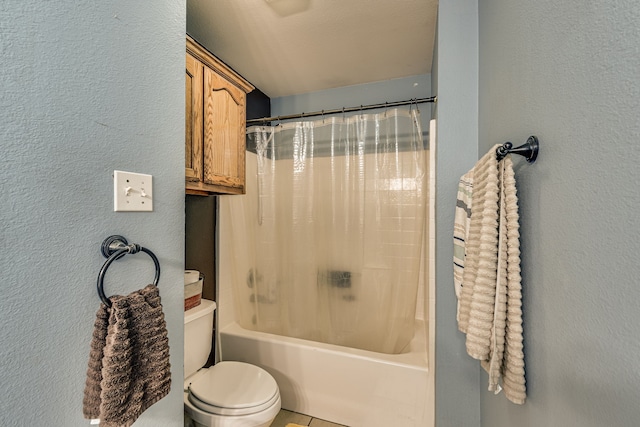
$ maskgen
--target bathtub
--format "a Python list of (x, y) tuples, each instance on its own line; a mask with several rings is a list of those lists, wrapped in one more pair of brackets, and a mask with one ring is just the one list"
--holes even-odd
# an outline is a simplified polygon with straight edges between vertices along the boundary
[(352, 427), (426, 427), (434, 425), (433, 406), (433, 379), (429, 372), (426, 341), (423, 321), (417, 320), (414, 338), (402, 354), (392, 355), (252, 331), (243, 328), (235, 322), (228, 324), (219, 331), (221, 359), (242, 361), (260, 366), (271, 373), (279, 385), (283, 408)]

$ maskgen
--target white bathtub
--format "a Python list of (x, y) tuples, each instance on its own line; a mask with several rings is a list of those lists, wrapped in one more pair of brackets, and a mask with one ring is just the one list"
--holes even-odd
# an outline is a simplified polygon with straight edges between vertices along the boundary
[(391, 355), (251, 331), (243, 328), (236, 323), (230, 323), (219, 332), (221, 360), (237, 360), (261, 366), (273, 375), (280, 388), (282, 408), (353, 427), (424, 427), (433, 426), (433, 379), (430, 375), (425, 340), (424, 323), (417, 320), (415, 337), (403, 354)]

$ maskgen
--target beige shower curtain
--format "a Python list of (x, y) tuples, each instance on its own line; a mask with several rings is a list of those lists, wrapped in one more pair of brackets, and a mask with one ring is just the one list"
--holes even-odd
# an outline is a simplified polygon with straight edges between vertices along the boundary
[(221, 215), (228, 215), (231, 221), (232, 245), (232, 274), (237, 317), (242, 326), (249, 329), (387, 353), (400, 353), (413, 336), (416, 302), (427, 197), (426, 176), (427, 155), (417, 109), (396, 109), (376, 114), (361, 114), (350, 118), (334, 117), (316, 121), (287, 123), (274, 127), (256, 127), (248, 129), (248, 149), (255, 147), (256, 154), (247, 153), (247, 195), (221, 197)]

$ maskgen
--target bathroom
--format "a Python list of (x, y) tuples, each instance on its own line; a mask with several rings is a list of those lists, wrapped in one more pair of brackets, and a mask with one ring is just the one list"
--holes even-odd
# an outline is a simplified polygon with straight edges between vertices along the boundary
[[(629, 232), (638, 229), (638, 121), (638, 10), (634, 2), (577, 4), (456, 1), (439, 3), (436, 50), (437, 66), (431, 73), (431, 92), (438, 95), (436, 173), (435, 426), (635, 426), (640, 418), (639, 345), (636, 332), (639, 267), (632, 257), (640, 248)], [(181, 383), (183, 357), (180, 347), (183, 337), (184, 203), (183, 128), (174, 121), (184, 115), (183, 75), (186, 1), (164, 4), (10, 1), (1, 8), (3, 62), (0, 68), (3, 92), (0, 114), (4, 167), (0, 172), (5, 200), (0, 209), (3, 225), (2, 288), (0, 314), (2, 351), (0, 425), (85, 426), (81, 408), (89, 338), (98, 302), (94, 283), (103, 259), (99, 252), (100, 243), (107, 235), (120, 233), (155, 250), (163, 267), (160, 287), (168, 328), (175, 385)], [(457, 332), (451, 267), (453, 214), (457, 181), (495, 142), (523, 142), (531, 134), (537, 134), (545, 145), (536, 165), (516, 165), (522, 225), (525, 337), (529, 401), (518, 407), (486, 391), (486, 375), (465, 353), (463, 336)], [(112, 175), (115, 168), (153, 174), (157, 206), (152, 214), (113, 212)], [(170, 394), (143, 414), (135, 426), (182, 426), (182, 387), (173, 387)], [(134, 257), (109, 273), (108, 292), (123, 294), (149, 280), (153, 266)]]
[[(246, 117), (250, 121), (258, 118), (324, 110), (315, 119), (313, 167), (316, 178), (297, 175), (299, 180), (331, 180), (333, 189), (315, 187), (313, 229), (306, 232), (307, 223), (295, 224), (296, 234), (336, 235), (331, 239), (318, 238), (315, 244), (295, 240), (280, 224), (294, 221), (274, 218), (277, 224), (262, 224), (262, 217), (232, 230), (231, 218), (254, 216), (253, 199), (288, 212), (289, 198), (265, 195), (262, 165), (271, 155), (262, 156), (251, 133), (247, 138), (245, 195), (201, 196), (199, 183), (187, 188), (185, 267), (204, 273), (204, 298), (216, 301), (216, 341), (209, 362), (234, 359), (262, 367), (276, 379), (284, 409), (341, 425), (358, 426), (409, 425), (420, 427), (433, 424), (433, 367), (429, 370), (428, 341), (429, 313), (435, 313), (427, 282), (434, 286), (433, 267), (429, 267), (427, 223), (432, 166), (430, 134), (431, 102), (416, 101), (431, 97), (430, 58), (405, 54), (409, 70), (401, 78), (388, 60), (367, 66), (378, 73), (364, 75), (325, 65), (326, 59), (300, 56), (298, 69), (287, 75), (277, 71), (284, 61), (256, 59), (273, 57), (273, 46), (282, 56), (296, 34), (282, 30), (268, 44), (232, 44), (245, 39), (263, 39), (260, 33), (247, 32), (242, 40), (215, 28), (234, 28), (258, 20), (264, 29), (289, 24), (300, 27), (323, 28), (335, 19), (335, 8), (301, 2), (281, 1), (255, 5), (244, 11), (239, 4), (188, 3), (187, 32), (196, 42), (230, 63), (255, 89), (247, 94)], [(396, 186), (409, 188), (414, 181), (419, 192), (384, 190), (377, 196), (369, 196), (378, 183), (367, 177), (364, 193), (339, 191), (341, 200), (363, 199), (365, 213), (382, 204), (386, 220), (367, 218), (367, 230), (354, 226), (364, 218), (344, 209), (344, 202), (322, 199), (323, 191), (334, 194), (347, 178), (327, 178), (331, 171), (323, 165), (327, 155), (322, 146), (329, 120), (356, 120), (370, 113), (369, 104), (381, 104), (379, 125), (373, 121), (374, 113), (360, 123), (383, 128), (392, 122), (398, 124), (400, 139), (405, 132), (419, 134), (412, 150), (407, 147), (408, 140), (399, 144), (407, 171), (391, 177), (380, 168), (378, 182), (394, 181)], [(407, 52), (430, 49), (435, 32), (436, 4), (412, 3), (422, 13), (401, 13), (411, 19), (417, 34), (405, 33), (392, 44), (406, 46)], [(377, 27), (360, 25), (359, 34), (348, 41), (336, 34), (342, 45), (328, 56), (338, 65), (364, 40), (375, 46), (390, 35)], [(275, 250), (275, 241), (262, 248), (242, 231), (256, 228), (269, 235), (277, 228), (282, 252)], [(362, 244), (358, 238), (367, 240), (371, 246), (400, 248), (406, 259), (391, 260), (393, 251), (356, 255)], [(415, 211), (395, 212), (390, 220), (391, 199), (416, 197)], [(284, 141), (265, 150), (283, 150), (278, 175), (282, 174), (293, 143)], [(196, 66), (187, 65), (188, 93), (199, 93)], [(321, 210), (331, 204), (330, 229), (320, 232)], [(252, 337), (245, 334), (252, 329), (252, 319), (262, 319), (257, 329), (277, 336)], [(356, 162), (369, 174), (374, 173), (373, 153)], [(381, 22), (396, 8), (391, 2), (378, 10), (375, 22)], [(187, 53), (206, 65), (207, 56), (189, 42)], [(339, 272), (347, 278), (338, 285), (317, 276)], [(414, 114), (419, 127), (405, 127), (403, 115)], [(358, 17), (352, 4), (342, 12), (343, 20)], [(271, 273), (268, 268), (280, 259), (293, 261)], [(283, 178), (283, 185), (272, 188), (276, 194), (286, 194), (289, 178)], [(359, 105), (360, 110), (329, 114), (329, 110)], [(343, 155), (334, 155), (330, 167), (342, 169)], [(187, 153), (201, 151), (190, 146), (200, 137), (189, 135)], [(419, 164), (414, 175), (409, 172), (409, 155)], [(355, 221), (346, 230), (334, 225), (336, 221)], [(398, 112), (388, 104), (409, 99)], [(256, 52), (255, 57), (229, 55), (229, 52)], [(207, 407), (191, 393), (188, 398), (197, 407)], [(350, 243), (337, 238), (341, 233), (355, 235)], [(351, 151), (336, 141), (334, 152)], [(278, 329), (297, 332), (273, 332), (273, 325), (284, 319)], [(308, 339), (293, 344), (288, 338), (303, 336)], [(299, 257), (287, 252), (287, 247), (298, 247), (293, 253), (308, 254)], [(188, 98), (187, 117), (196, 109)], [(328, 245), (334, 246), (331, 254), (318, 252)], [(335, 251), (351, 244), (352, 248), (339, 255)], [(253, 255), (262, 258), (242, 267)], [(293, 210), (310, 209), (296, 202)], [(344, 83), (329, 85), (323, 82), (333, 79)], [(298, 277), (300, 282), (292, 285), (288, 277)], [(196, 409), (187, 404), (187, 418)], [(385, 156), (385, 149), (378, 149), (375, 156)], [(308, 74), (294, 83), (294, 75)], [(199, 164), (189, 156), (187, 164)], [(296, 4), (298, 10), (283, 10)], [(336, 31), (322, 32), (325, 38)], [(302, 267), (308, 262), (317, 267)], [(186, 346), (185, 359), (191, 354)], [(285, 363), (295, 355), (295, 362)]]

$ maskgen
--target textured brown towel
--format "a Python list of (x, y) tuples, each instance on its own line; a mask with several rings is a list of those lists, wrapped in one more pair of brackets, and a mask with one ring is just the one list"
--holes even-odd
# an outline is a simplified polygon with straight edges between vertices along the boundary
[(100, 419), (100, 427), (130, 427), (144, 411), (169, 393), (171, 382), (167, 331), (157, 286), (149, 285), (145, 288), (125, 296), (111, 296), (112, 307), (108, 308), (102, 303), (97, 313), (91, 345), (83, 403), (84, 417), (88, 419)]

